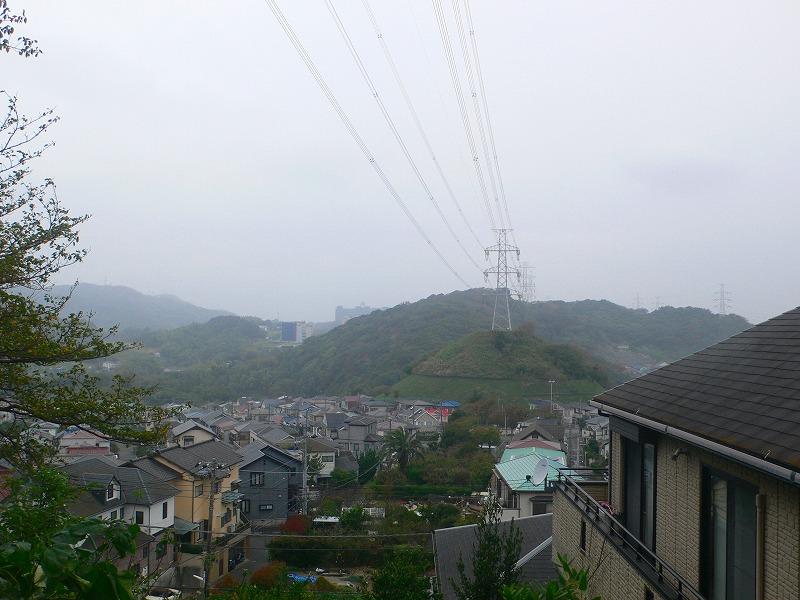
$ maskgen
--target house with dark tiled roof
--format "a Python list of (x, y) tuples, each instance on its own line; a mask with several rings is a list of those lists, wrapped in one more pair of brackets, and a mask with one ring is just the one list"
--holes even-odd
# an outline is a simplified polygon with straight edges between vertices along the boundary
[(240, 506), (242, 514), (258, 525), (283, 523), (289, 515), (297, 513), (301, 509), (300, 500), (303, 483), (303, 462), (300, 457), (266, 442), (256, 440), (238, 451), (240, 458), (240, 474), (241, 482), (238, 489), (242, 495)]
[[(137, 548), (130, 560), (140, 575), (151, 575), (165, 572), (172, 564), (172, 547), (163, 536), (173, 528), (175, 520), (175, 500), (179, 493), (177, 488), (149, 473), (132, 467), (118, 466), (111, 461), (90, 457), (61, 467), (74, 485), (82, 490), (70, 507), (71, 512), (82, 517), (124, 521), (139, 526), (140, 532), (136, 540)], [(129, 559), (125, 559), (123, 567), (128, 568)]]
[(170, 444), (181, 446), (187, 446), (215, 439), (217, 434), (209, 427), (190, 419), (190, 420), (180, 423), (175, 426), (170, 430), (169, 438)]
[[(543, 584), (557, 577), (557, 572), (552, 557), (552, 514), (545, 514), (515, 519), (500, 523), (500, 533), (504, 536), (511, 527), (515, 527), (521, 534), (521, 544), (519, 556), (516, 565), (520, 583)], [(466, 525), (435, 530), (433, 537), (435, 566), (438, 586), (444, 600), (457, 600), (458, 597), (452, 585), (452, 580), (459, 581), (458, 563), (463, 560), (466, 576), (471, 577), (477, 525)]]
[(383, 439), (377, 434), (377, 425), (378, 421), (373, 417), (365, 415), (349, 416), (344, 422), (344, 427), (339, 431), (338, 438), (338, 442), (341, 449), (348, 450), (358, 456), (369, 450), (377, 450), (383, 445)]
[(765, 322), (703, 350), (598, 395), (591, 403), (610, 421), (609, 503), (601, 503), (569, 473), (562, 473), (554, 493), (553, 550), (572, 557), (574, 565), (593, 573), (588, 594), (623, 600), (651, 599), (775, 600), (800, 597), (800, 307)]
[[(177, 586), (193, 586), (197, 580), (193, 576), (203, 576), (202, 545), (210, 535), (214, 543), (213, 567), (210, 572), (211, 582), (226, 574), (244, 554), (250, 527), (249, 520), (241, 513), (240, 504), (243, 497), (239, 489), (240, 481), (239, 468), (243, 459), (232, 446), (217, 440), (212, 440), (185, 447), (175, 446), (155, 452), (149, 456), (126, 463), (179, 490), (175, 500), (175, 530), (180, 568), (175, 581)], [(209, 521), (209, 512), (213, 501), (213, 519)], [(209, 463), (217, 465), (213, 472), (208, 468)]]

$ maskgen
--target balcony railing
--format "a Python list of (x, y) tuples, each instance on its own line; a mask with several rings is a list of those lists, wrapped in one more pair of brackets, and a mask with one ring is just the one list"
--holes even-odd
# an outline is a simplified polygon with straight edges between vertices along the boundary
[(619, 549), (620, 553), (627, 557), (646, 578), (666, 591), (668, 597), (678, 600), (707, 600), (673, 568), (648, 548), (632, 533), (628, 530), (605, 508), (583, 488), (582, 484), (597, 483), (602, 475), (601, 470), (565, 468), (560, 470), (557, 486), (574, 505), (578, 507), (602, 534)]

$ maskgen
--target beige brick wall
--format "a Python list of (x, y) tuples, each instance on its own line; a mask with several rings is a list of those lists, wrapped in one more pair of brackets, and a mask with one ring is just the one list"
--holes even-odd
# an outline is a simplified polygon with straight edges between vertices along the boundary
[(611, 481), (611, 505), (618, 511), (622, 511), (624, 506), (624, 501), (622, 481), (622, 468), (624, 463), (622, 438), (619, 433), (612, 432), (611, 439), (611, 459), (610, 463)]
[[(714, 468), (750, 483), (766, 496), (765, 511), (765, 600), (781, 600), (789, 598), (800, 598), (800, 489), (782, 481), (666, 436), (659, 436), (657, 458), (657, 508), (656, 553), (669, 563), (691, 583), (699, 587), (701, 523), (702, 473), (704, 466)], [(673, 453), (679, 449), (689, 450), (672, 460)]]
[(572, 562), (573, 566), (586, 570), (591, 575), (588, 597), (600, 596), (604, 600), (644, 600), (645, 590), (650, 589), (657, 600), (667, 600), (658, 591), (648, 584), (644, 578), (628, 563), (593, 525), (591, 520), (587, 520), (586, 552), (580, 550), (580, 537), (581, 521), (584, 516), (578, 508), (560, 492), (556, 492), (554, 499), (553, 538), (553, 559), (559, 554), (566, 555)]

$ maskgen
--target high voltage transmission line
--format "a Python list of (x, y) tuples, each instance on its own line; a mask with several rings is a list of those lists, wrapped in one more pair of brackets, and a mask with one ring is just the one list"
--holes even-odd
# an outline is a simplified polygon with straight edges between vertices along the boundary
[(412, 213), (383, 170), (318, 70), (302, 43), (275, 0), (265, 0), (274, 16), (301, 59), (339, 117), (343, 124), (391, 195), (420, 235), (450, 272), (465, 286), (471, 287), (469, 283), (461, 276), (449, 262), (430, 238)]
[(403, 82), (386, 40), (368, 0), (361, 0), (380, 44), (385, 58), (388, 64), (418, 131), (429, 153), (441, 180), (464, 223), (480, 247), (484, 247), (462, 209), (460, 204), (446, 176), (436, 155), (408, 92)]
[(348, 49), (360, 72), (365, 83), (376, 101), (381, 112), (387, 124), (421, 186), (425, 194), (433, 205), (436, 211), (452, 237), (476, 269), (480, 269), (479, 265), (465, 247), (447, 219), (433, 193), (422, 175), (394, 121), (388, 111), (366, 67), (353, 43), (351, 38), (344, 24), (338, 14), (331, 0), (326, 0), (326, 5)]
[(461, 84), (449, 34), (445, 15), (442, 7), (441, 0), (433, 0), (433, 5), (446, 60), (448, 64), (451, 80), (458, 104), (464, 130), (473, 163), (487, 214), (492, 228), (496, 228), (496, 224), (480, 162)]

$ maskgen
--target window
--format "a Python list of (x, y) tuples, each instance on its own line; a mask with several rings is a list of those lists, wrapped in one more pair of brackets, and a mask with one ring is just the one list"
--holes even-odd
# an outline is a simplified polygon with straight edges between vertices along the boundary
[(353, 446), (353, 450), (354, 452), (358, 452), (359, 450), (359, 444), (357, 443), (353, 443), (352, 446)]
[(263, 504), (259, 505), (259, 511), (269, 511), (273, 510), (273, 504)]
[(120, 519), (124, 519), (125, 515), (125, 510), (124, 506), (119, 508), (119, 517)]
[(145, 543), (142, 547), (142, 549), (141, 554), (142, 558), (147, 558), (149, 555), (149, 543)]
[(194, 444), (194, 436), (184, 436), (183, 439), (183, 446), (186, 447), (191, 445)]
[(195, 497), (198, 497), (203, 495), (203, 484), (201, 483), (202, 484), (197, 484), (195, 487), (195, 494), (194, 492)]
[(625, 525), (628, 530), (639, 538), (642, 543), (650, 549), (654, 549), (655, 535), (655, 479), (656, 473), (655, 444), (645, 442), (636, 442), (625, 437), (624, 453), (625, 489)]
[(249, 499), (245, 499), (241, 501), (241, 512), (244, 513), (250, 513), (250, 501)]
[(117, 512), (118, 511), (114, 510), (112, 512), (111, 510), (110, 517), (109, 515), (110, 520), (116, 520), (117, 518)]
[(214, 493), (219, 493), (221, 488), (221, 482), (219, 481), (214, 481), (212, 485), (213, 494)]
[(586, 529), (586, 521), (581, 519), (580, 538), (580, 547), (581, 551), (586, 551), (586, 536), (587, 538)]
[(263, 486), (264, 484), (264, 472), (250, 472), (250, 486), (254, 487)]
[(220, 520), (221, 518), (221, 526), (223, 527), (232, 520), (233, 515), (231, 510), (227, 509), (225, 514), (221, 515)]
[(137, 510), (136, 512), (135, 510), (135, 522), (138, 526), (139, 525), (143, 524), (144, 520), (144, 512), (142, 511)]
[(113, 483), (112, 483), (107, 486), (106, 495), (108, 500), (113, 499), (116, 495), (115, 487)]
[(168, 506), (168, 502), (163, 502), (162, 505), (162, 519), (167, 519), (168, 517), (169, 510)]
[(701, 522), (704, 526), (701, 555), (703, 593), (710, 600), (743, 600), (755, 597), (756, 565), (756, 535), (757, 527), (756, 504), (757, 488), (737, 479), (710, 469), (705, 469), (703, 473), (703, 509)]
[(321, 458), (323, 463), (330, 463), (334, 462), (334, 457), (329, 455), (322, 455)]

